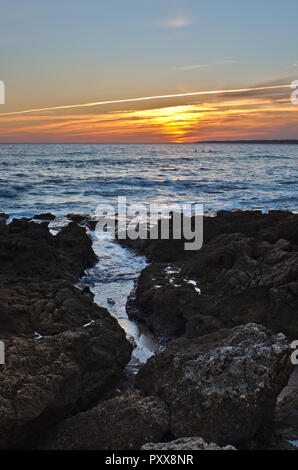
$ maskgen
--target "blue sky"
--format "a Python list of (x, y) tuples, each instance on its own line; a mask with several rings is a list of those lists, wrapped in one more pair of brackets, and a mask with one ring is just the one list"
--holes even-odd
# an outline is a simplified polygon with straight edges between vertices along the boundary
[[(29, 105), (68, 102), (75, 96), (79, 100), (128, 96), (132, 94), (174, 92), (187, 88), (193, 89), (240, 86), (279, 79), (298, 72), (292, 64), (298, 63), (298, 2), (293, 0), (234, 1), (152, 0), (148, 1), (122, 0), (97, 1), (93, 0), (54, 0), (46, 3), (39, 0), (10, 0), (1, 2), (0, 33), (1, 79), (7, 83), (7, 92), (14, 95), (10, 101), (13, 106)], [(205, 65), (204, 67), (191, 70), (179, 70), (179, 66)], [(31, 93), (23, 97), (25, 89)], [(180, 25), (178, 19), (185, 20)]]

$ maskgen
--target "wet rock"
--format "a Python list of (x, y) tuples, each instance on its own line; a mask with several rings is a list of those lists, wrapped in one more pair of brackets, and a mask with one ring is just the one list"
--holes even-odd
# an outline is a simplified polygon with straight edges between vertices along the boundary
[(38, 214), (34, 215), (33, 219), (40, 220), (51, 221), (55, 220), (56, 216), (50, 213), (40, 213), (42, 214)]
[(132, 347), (115, 318), (111, 317), (107, 310), (96, 305), (89, 288), (79, 282), (80, 276), (98, 260), (92, 249), (92, 242), (84, 228), (72, 222), (54, 237), (49, 231), (48, 222), (35, 223), (26, 219), (18, 219), (8, 225), (0, 224), (0, 337), (5, 343), (5, 365), (0, 366), (0, 448), (33, 447), (37, 437), (60, 420), (91, 407), (100, 400), (110, 396), (116, 384), (128, 382), (123, 377), (123, 369), (131, 357)]
[(1, 212), (0, 213), (0, 223), (6, 223), (9, 218), (9, 215), (5, 213)]
[(170, 433), (176, 438), (187, 436), (200, 436), (208, 442), (216, 442), (220, 445), (233, 444), (237, 447), (246, 443), (264, 430), (272, 420), (276, 398), (287, 382), (292, 369), (288, 342), (283, 334), (274, 334), (260, 325), (249, 324), (231, 329), (224, 329), (197, 339), (179, 339), (171, 343), (166, 350), (151, 358), (139, 372), (136, 379), (136, 386), (146, 393), (157, 395), (170, 406)]
[(54, 279), (69, 279), (76, 280), (83, 274), (85, 269), (92, 266), (96, 262), (96, 257), (92, 249), (92, 241), (87, 235), (84, 228), (71, 223), (60, 231), (56, 236), (52, 235), (49, 231), (47, 222), (37, 223), (21, 219), (14, 219), (9, 225), (0, 225), (0, 259), (1, 263), (0, 274), (0, 281), (5, 283), (31, 279), (45, 280)]
[(78, 214), (77, 214), (72, 213), (67, 215), (67, 218), (73, 221), (74, 223), (82, 225), (87, 227), (91, 230), (95, 230), (96, 226), (98, 222), (98, 217), (94, 216)]
[(290, 443), (296, 442), (296, 447), (298, 447), (298, 390), (294, 389), (280, 401), (277, 403), (275, 412), (274, 425), (274, 433), (280, 440), (285, 441), (290, 441)]
[(75, 287), (69, 281), (54, 282), (28, 283), (11, 287), (0, 287), (0, 336), (7, 335), (31, 334), (37, 331), (42, 335), (48, 335), (55, 334), (73, 327), (78, 327), (107, 315), (107, 311), (94, 303), (92, 296), (87, 295)]
[(171, 451), (171, 450), (175, 451), (192, 450), (225, 450), (223, 451), (238, 450), (234, 446), (230, 445), (225, 446), (221, 447), (214, 443), (208, 443), (203, 439), (199, 437), (191, 437), (187, 438), (181, 438), (174, 441), (162, 443), (148, 443), (142, 446), (141, 450), (155, 451), (164, 450)]
[(91, 297), (86, 295), (72, 285), (84, 273), (85, 269), (92, 266), (96, 262), (96, 257), (92, 249), (92, 243), (84, 228), (72, 224), (62, 229), (58, 235), (54, 236), (49, 232), (47, 221), (39, 224), (26, 220), (15, 220), (8, 225), (0, 225), (0, 335), (15, 334), (29, 334), (38, 331), (43, 335), (54, 334), (72, 327), (81, 326), (92, 319), (98, 319), (101, 315), (101, 309), (94, 304)]
[(294, 340), (298, 337), (298, 251), (298, 215), (285, 212), (272, 212), (268, 214), (240, 211), (238, 212), (219, 212), (217, 217), (204, 217), (204, 244), (201, 250), (189, 252), (183, 250), (183, 240), (146, 240), (145, 254), (153, 261), (151, 265), (143, 270), (139, 278), (134, 301), (131, 297), (127, 307), (128, 314), (146, 324), (156, 335), (165, 337), (184, 334), (190, 337), (196, 337), (226, 327), (232, 327), (250, 322), (260, 323), (277, 332), (281, 331)]
[(40, 339), (33, 339), (18, 337), (3, 339), (5, 346), (5, 365), (0, 366), (0, 448), (16, 447), (21, 442), (44, 431), (50, 425), (76, 411), (91, 406), (97, 401), (107, 388), (113, 385), (125, 364), (130, 360), (131, 348), (125, 338), (125, 334), (119, 327), (114, 319), (107, 315), (86, 327), (64, 332), (54, 336), (47, 336)]
[(168, 430), (169, 416), (169, 412), (167, 407), (160, 398), (150, 396), (142, 397), (139, 393), (135, 392), (119, 396), (101, 403), (89, 410), (78, 414), (70, 418), (63, 422), (42, 447), (43, 448), (70, 450), (128, 450), (139, 449), (141, 445), (150, 440), (157, 441), (163, 438)]
[(79, 224), (85, 221), (88, 217), (88, 215), (87, 214), (83, 215), (84, 214), (69, 213), (71, 214), (67, 214), (67, 218), (72, 221), (76, 223), (77, 224)]

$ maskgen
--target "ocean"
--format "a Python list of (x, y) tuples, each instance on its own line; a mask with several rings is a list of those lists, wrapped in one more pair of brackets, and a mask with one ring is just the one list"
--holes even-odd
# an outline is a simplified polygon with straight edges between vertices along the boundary
[(72, 212), (93, 214), (99, 202), (115, 203), (118, 196), (126, 196), (128, 202), (163, 203), (203, 203), (205, 211), (236, 208), (265, 210), (274, 209), (298, 210), (298, 145), (204, 144), (24, 144), (0, 144), (0, 210), (12, 214), (29, 216), (34, 213), (50, 211), (59, 216)]
[[(30, 217), (37, 213), (50, 212), (58, 217), (50, 226), (53, 233), (67, 222), (66, 214), (73, 212), (84, 214), (94, 214), (98, 203), (117, 204), (117, 196), (126, 196), (128, 203), (154, 203), (158, 204), (203, 203), (205, 211), (211, 215), (220, 209), (259, 209), (263, 211), (278, 209), (298, 211), (298, 145), (209, 144), (0, 144), (0, 210), (7, 213), (12, 217)], [(98, 304), (107, 308), (118, 321), (136, 345), (130, 366), (134, 371), (154, 353), (158, 345), (150, 334), (128, 319), (125, 308), (127, 298), (140, 272), (146, 265), (146, 260), (116, 243), (105, 233), (98, 239), (93, 232), (89, 234), (93, 239), (93, 247), (99, 258), (98, 264), (87, 272), (83, 280), (88, 283), (95, 294), (95, 299)]]

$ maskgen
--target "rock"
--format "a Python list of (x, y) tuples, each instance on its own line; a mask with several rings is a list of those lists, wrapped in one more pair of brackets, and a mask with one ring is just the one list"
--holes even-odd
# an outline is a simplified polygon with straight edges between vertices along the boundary
[(76, 450), (134, 450), (139, 449), (142, 444), (149, 440), (157, 441), (163, 438), (168, 430), (169, 416), (169, 412), (167, 407), (162, 400), (156, 397), (147, 396), (143, 398), (139, 393), (135, 392), (116, 397), (110, 400), (104, 401), (87, 411), (78, 414), (64, 421), (42, 447), (47, 449)]
[(69, 213), (71, 214), (67, 214), (67, 218), (72, 221), (76, 223), (76, 224), (80, 224), (85, 221), (88, 217), (88, 215), (87, 214), (83, 215), (84, 214)]
[(43, 433), (45, 429), (70, 416), (86, 409), (109, 395), (122, 378), (124, 366), (130, 361), (132, 348), (119, 324), (107, 311), (94, 303), (92, 294), (86, 286), (79, 288), (74, 286), (86, 269), (94, 264), (97, 259), (92, 249), (92, 242), (84, 228), (71, 223), (54, 236), (49, 232), (48, 222), (37, 223), (24, 219), (19, 219), (7, 224), (0, 224), (0, 338), (5, 344), (5, 365), (0, 366), (0, 448), (14, 448)]
[(177, 440), (169, 442), (161, 443), (148, 443), (142, 446), (141, 450), (155, 451), (164, 450), (170, 451), (197, 450), (225, 450), (223, 451), (238, 450), (234, 446), (230, 445), (225, 446), (221, 447), (214, 443), (208, 443), (203, 439), (199, 437), (190, 437), (188, 438), (181, 438)]
[(92, 249), (92, 242), (86, 233), (85, 229), (72, 223), (62, 229), (56, 236), (52, 235), (49, 231), (47, 221), (39, 224), (34, 222), (20, 219), (14, 219), (9, 225), (0, 225), (0, 259), (1, 263), (0, 276), (0, 281), (5, 283), (12, 282), (19, 282), (22, 280), (35, 279), (39, 280), (60, 279), (66, 279), (77, 280), (84, 272), (84, 270), (92, 266), (96, 261), (96, 257)]
[(298, 390), (294, 389), (280, 401), (277, 403), (275, 412), (274, 425), (274, 432), (276, 436), (283, 441), (290, 441), (292, 444), (295, 440), (298, 448)]
[(93, 323), (87, 327), (64, 332), (55, 336), (48, 336), (41, 339), (31, 339), (19, 337), (3, 339), (5, 346), (5, 365), (0, 366), (0, 448), (16, 447), (19, 442), (37, 435), (50, 425), (79, 409), (83, 409), (95, 403), (104, 392), (106, 388), (111, 386), (116, 380), (125, 364), (130, 360), (131, 348), (125, 338), (124, 333), (113, 319), (108, 316)]
[(83, 275), (85, 270), (93, 266), (96, 262), (97, 258), (92, 248), (92, 240), (86, 233), (86, 229), (71, 222), (66, 228), (64, 228), (56, 235), (55, 239), (58, 249), (62, 250), (70, 255), (72, 261), (71, 266), (71, 270), (78, 273), (79, 277)]
[(108, 315), (107, 311), (94, 303), (92, 296), (87, 295), (75, 287), (69, 281), (52, 281), (54, 282), (28, 283), (11, 287), (0, 287), (0, 336), (7, 335), (31, 334), (37, 331), (42, 335), (49, 335), (56, 334), (70, 328), (82, 326), (92, 320), (96, 320)]
[(5, 213), (1, 212), (0, 213), (0, 223), (4, 223), (5, 224), (9, 218), (9, 215)]
[(47, 221), (40, 224), (25, 220), (15, 220), (8, 225), (0, 225), (0, 335), (15, 334), (29, 334), (37, 331), (43, 335), (54, 334), (73, 327), (82, 326), (93, 319), (100, 318), (103, 311), (93, 303), (92, 298), (73, 286), (73, 282), (77, 281), (87, 268), (92, 266), (96, 262), (96, 257), (92, 249), (92, 243), (84, 228), (72, 224), (62, 229), (58, 235), (54, 236), (49, 232)]
[(153, 263), (143, 270), (138, 280), (135, 297), (132, 295), (127, 305), (127, 311), (130, 317), (144, 323), (159, 337), (179, 336), (185, 334), (189, 337), (197, 337), (222, 328), (229, 328), (251, 322), (263, 324), (276, 332), (282, 332), (294, 340), (298, 337), (298, 253), (298, 216), (287, 212), (272, 212), (268, 214), (253, 212), (219, 212), (216, 217), (204, 217), (204, 244), (201, 250), (192, 252), (184, 251), (183, 240), (146, 240), (144, 252)]
[(40, 213), (42, 214), (38, 214), (34, 215), (33, 219), (40, 220), (51, 221), (55, 220), (56, 216), (50, 213)]
[(170, 433), (175, 438), (187, 436), (200, 436), (208, 442), (216, 442), (220, 445), (232, 444), (237, 446), (245, 444), (263, 430), (272, 419), (276, 398), (286, 383), (291, 372), (290, 353), (288, 342), (283, 334), (274, 334), (257, 324), (249, 324), (231, 329), (224, 329), (197, 339), (179, 339), (171, 343), (166, 350), (148, 360), (136, 376), (136, 386), (145, 393), (158, 396), (170, 406)]
[(98, 217), (85, 214), (86, 215), (78, 214), (74, 214), (72, 213), (67, 215), (67, 218), (71, 220), (75, 223), (80, 225), (88, 227), (91, 230), (95, 230), (98, 221)]

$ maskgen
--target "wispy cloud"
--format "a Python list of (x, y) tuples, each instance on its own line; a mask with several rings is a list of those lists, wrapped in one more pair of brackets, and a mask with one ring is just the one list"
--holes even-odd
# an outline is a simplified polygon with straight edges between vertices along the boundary
[(262, 96), (241, 96), (237, 98), (230, 95), (216, 102), (205, 101), (197, 104), (178, 105), (136, 110), (112, 111), (108, 113), (85, 114), (70, 113), (66, 115), (34, 115), (26, 116), (22, 115), (2, 117), (0, 131), (0, 141), (41, 142), (145, 142), (191, 142), (199, 140), (215, 140), (239, 138), (293, 138), (297, 135), (298, 125), (296, 117), (297, 111), (287, 98), (272, 100)]
[(279, 85), (267, 85), (255, 87), (232, 89), (223, 89), (203, 91), (197, 91), (181, 93), (162, 95), (147, 96), (135, 98), (121, 99), (85, 103), (70, 105), (64, 105), (42, 108), (29, 109), (4, 113), (0, 113), (0, 116), (17, 115), (40, 112), (62, 110), (77, 108), (86, 108), (98, 106), (107, 105), (129, 103), (153, 100), (157, 100), (173, 98), (182, 98), (206, 95), (236, 95), (249, 92), (262, 92), (271, 90), (278, 90), (286, 88), (290, 88), (290, 84), (281, 84)]
[(175, 70), (182, 71), (190, 71), (199, 69), (204, 68), (212, 67), (213, 66), (229, 64), (234, 64), (238, 62), (233, 58), (228, 58), (221, 60), (203, 64), (198, 64), (182, 66), (175, 67)]
[(192, 19), (186, 16), (177, 16), (168, 19), (162, 22), (161, 25), (162, 26), (165, 28), (183, 28), (188, 26), (192, 24), (193, 23)]

